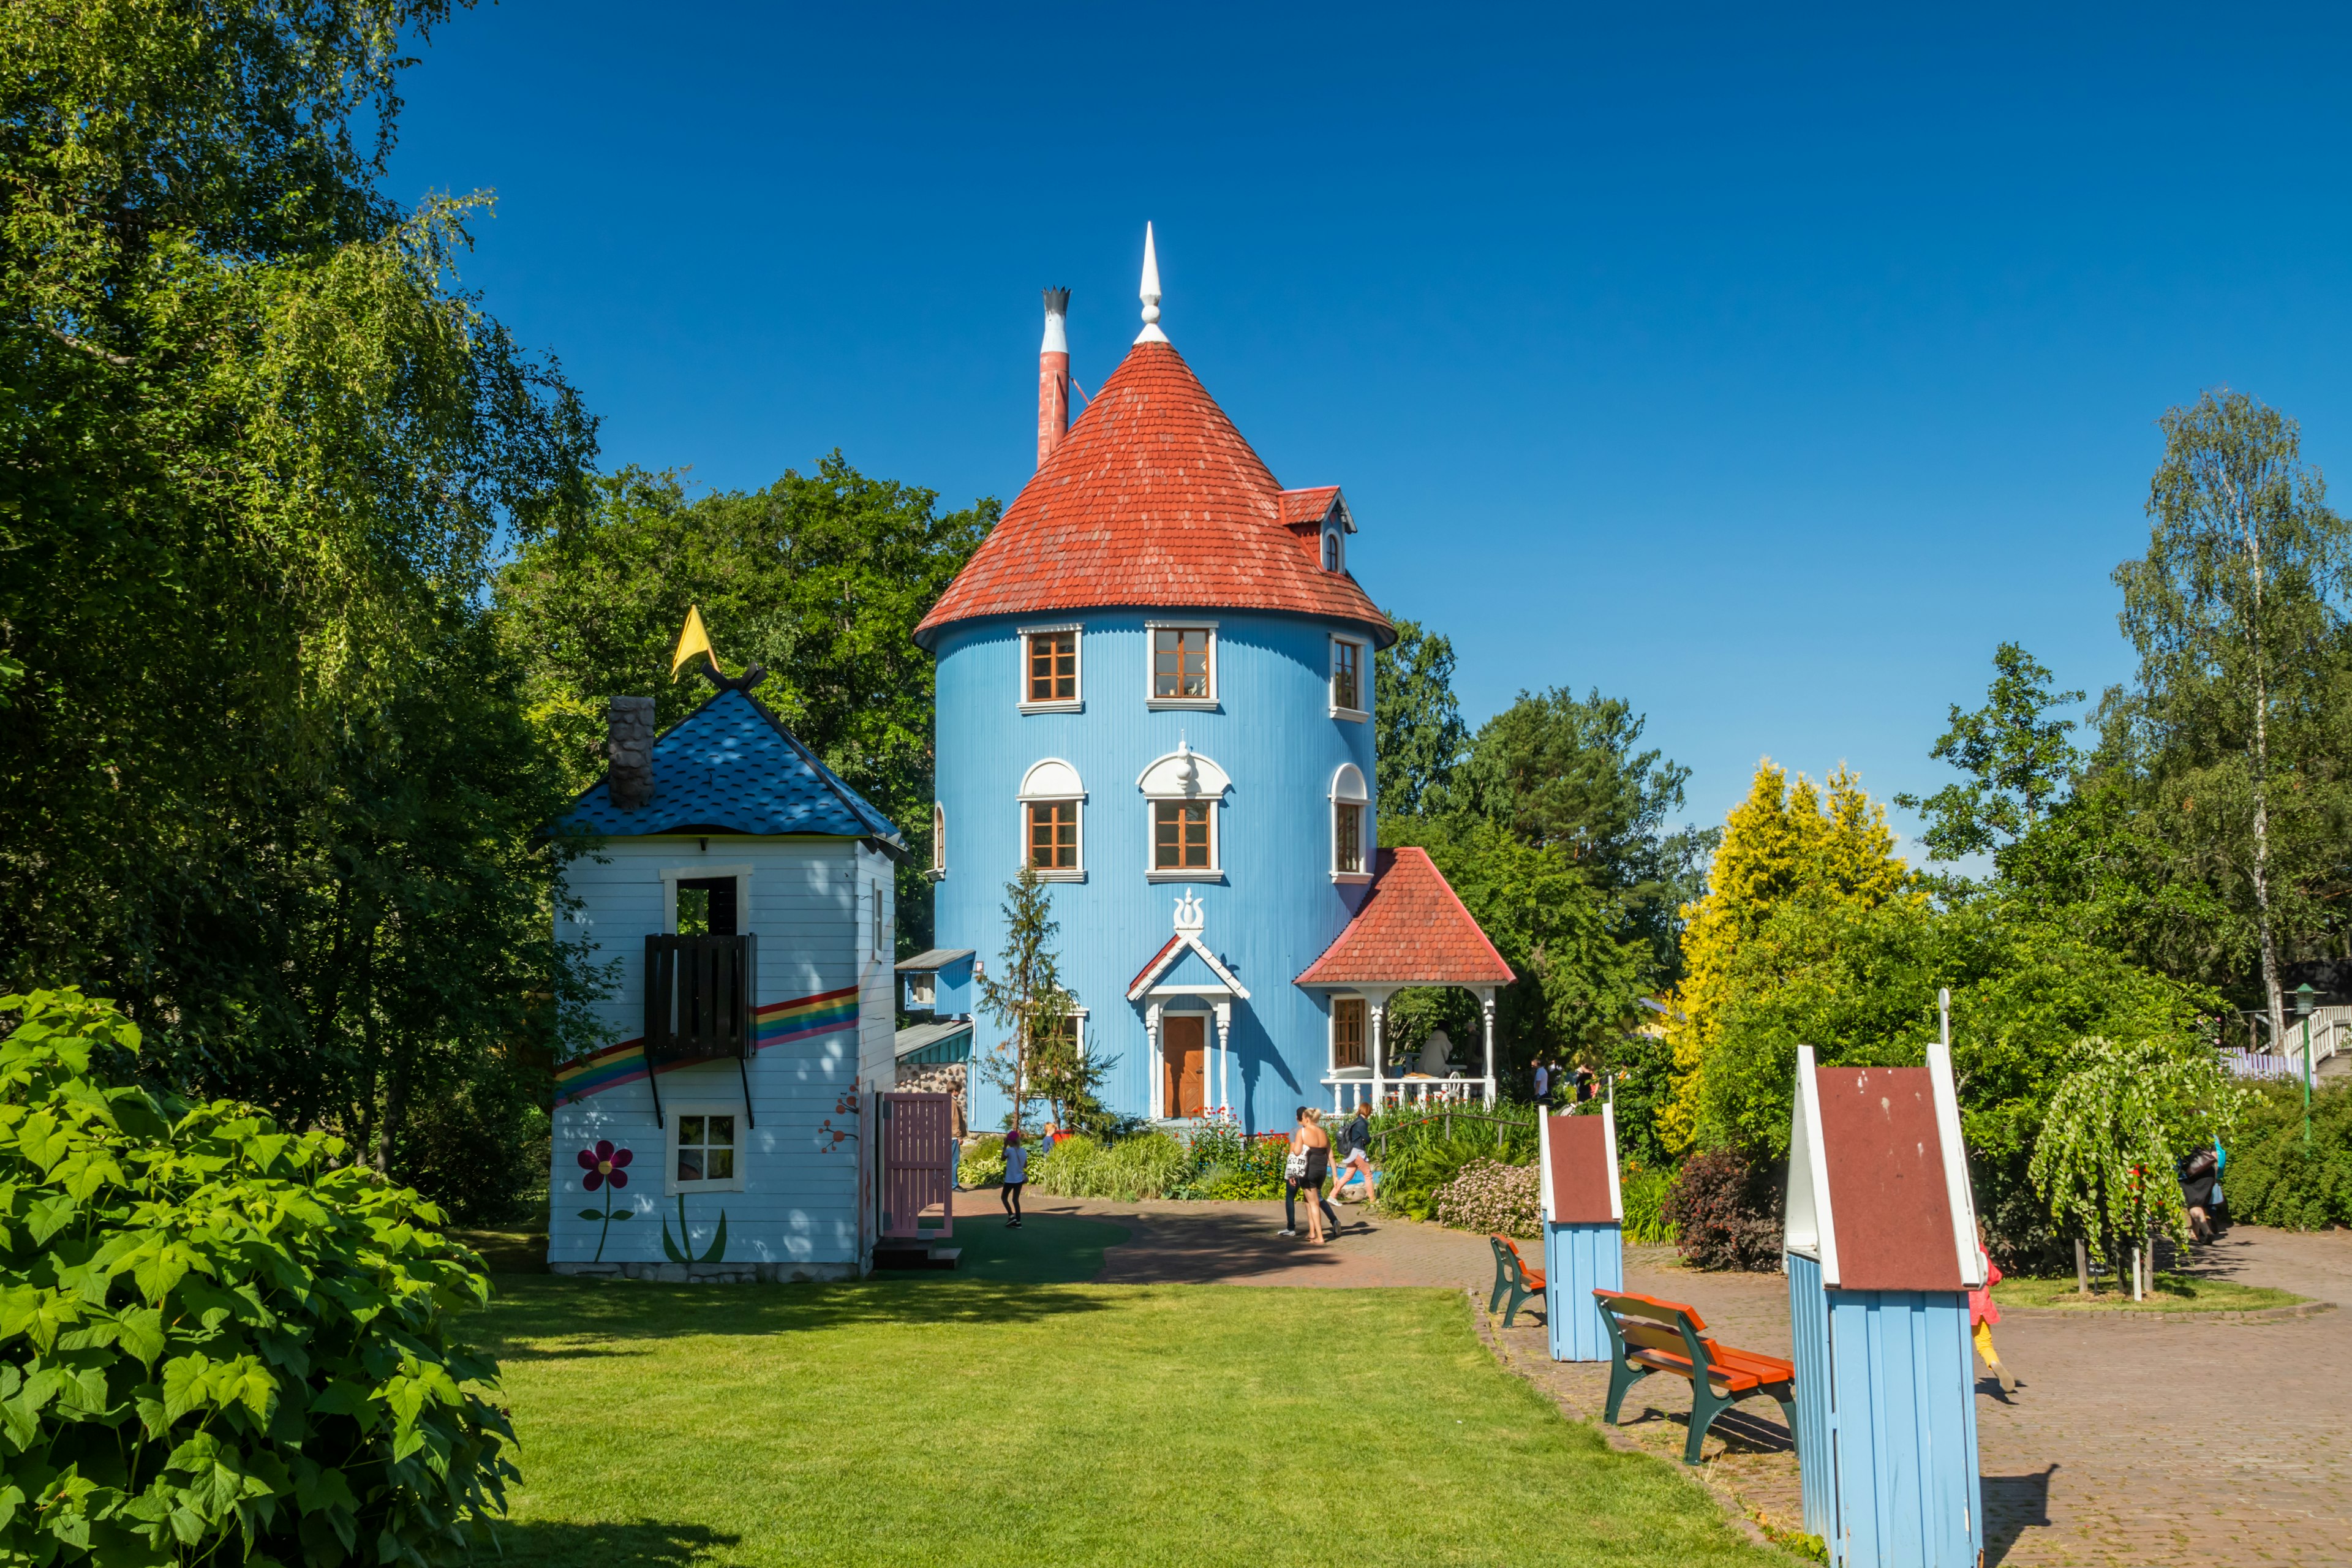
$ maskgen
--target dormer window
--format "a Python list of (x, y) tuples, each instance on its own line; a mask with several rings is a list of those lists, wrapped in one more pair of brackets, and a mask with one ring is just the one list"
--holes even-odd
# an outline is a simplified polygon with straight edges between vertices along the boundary
[(1344, 568), (1344, 548), (1342, 532), (1337, 526), (1326, 528), (1322, 536), (1322, 565), (1325, 572), (1339, 573)]
[(1213, 624), (1175, 625), (1153, 623), (1148, 627), (1151, 642), (1150, 682), (1147, 705), (1154, 707), (1214, 707), (1216, 700), (1215, 661), (1215, 629)]

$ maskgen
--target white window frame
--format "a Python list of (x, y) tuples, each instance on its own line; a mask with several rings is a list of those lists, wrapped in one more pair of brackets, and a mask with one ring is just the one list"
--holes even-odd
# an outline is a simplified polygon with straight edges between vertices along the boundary
[[(1147, 882), (1222, 883), (1224, 879), (1221, 856), (1222, 837), (1220, 824), (1222, 795), (1147, 796), (1145, 867)], [(1202, 868), (1161, 868), (1156, 865), (1158, 806), (1167, 804), (1201, 804), (1207, 807), (1209, 866)]]
[[(746, 1138), (750, 1121), (745, 1104), (740, 1101), (691, 1101), (665, 1105), (664, 1189), (666, 1197), (688, 1196), (702, 1193), (744, 1191), (749, 1149)], [(687, 1117), (731, 1116), (735, 1121), (733, 1174), (728, 1179), (683, 1182), (677, 1175), (681, 1122)]]
[[(1068, 803), (1074, 806), (1076, 867), (1069, 868), (1035, 868), (1036, 879), (1041, 882), (1082, 882), (1086, 880), (1087, 795), (1079, 771), (1062, 758), (1041, 758), (1024, 773), (1022, 788), (1016, 798), (1016, 841), (1018, 856), (1024, 867), (1030, 864), (1031, 843), (1028, 816), (1031, 805)], [(1081, 786), (1076, 795), (1064, 792), (1033, 793), (1028, 784), (1039, 770), (1051, 763), (1064, 767)]]
[[(1370, 882), (1375, 861), (1374, 822), (1370, 807), (1369, 782), (1354, 763), (1346, 763), (1335, 771), (1328, 794), (1330, 808), (1328, 828), (1328, 854), (1332, 882), (1351, 885)], [(1359, 848), (1361, 868), (1353, 872), (1340, 869), (1338, 859), (1338, 823), (1342, 806), (1355, 806), (1360, 813), (1359, 823)], [(1358, 793), (1343, 793), (1351, 787)]]
[[(1220, 705), (1219, 643), (1218, 622), (1206, 619), (1172, 619), (1165, 620), (1147, 620), (1144, 667), (1146, 705), (1148, 709), (1213, 710)], [(1156, 696), (1156, 633), (1162, 630), (1205, 632), (1207, 696), (1200, 698)]]
[[(1371, 650), (1368, 639), (1333, 634), (1330, 637), (1327, 674), (1327, 695), (1331, 718), (1358, 722), (1369, 721), (1371, 711)], [(1363, 707), (1344, 709), (1337, 700), (1336, 674), (1339, 648), (1342, 644), (1355, 649), (1357, 685), (1357, 695)]]
[[(1019, 628), (1018, 710), (1023, 713), (1077, 712), (1083, 710), (1085, 635), (1080, 623), (1024, 626)], [(1029, 699), (1030, 658), (1030, 641), (1033, 637), (1066, 633), (1073, 637), (1074, 684), (1077, 695), (1071, 699), (1039, 701)]]
[(748, 864), (697, 865), (688, 864), (658, 868), (658, 873), (663, 884), (663, 934), (677, 934), (677, 889), (680, 880), (703, 880), (731, 877), (737, 882), (737, 921), (740, 934), (751, 934), (754, 930), (751, 916), (751, 882), (754, 868)]
[(888, 932), (886, 929), (884, 884), (878, 880), (871, 884), (873, 939), (873, 957), (882, 959), (890, 955), (891, 944)]
[(933, 881), (943, 879), (947, 873), (946, 845), (946, 817), (943, 803), (935, 799), (933, 806), (931, 863), (928, 874)]
[(1329, 557), (1329, 563), (1323, 566), (1325, 571), (1336, 574), (1346, 571), (1345, 554), (1344, 528), (1335, 521), (1327, 521), (1322, 534), (1324, 547)]
[(907, 1004), (909, 1010), (936, 1010), (938, 985), (936, 973), (919, 972), (908, 974), (907, 984)]

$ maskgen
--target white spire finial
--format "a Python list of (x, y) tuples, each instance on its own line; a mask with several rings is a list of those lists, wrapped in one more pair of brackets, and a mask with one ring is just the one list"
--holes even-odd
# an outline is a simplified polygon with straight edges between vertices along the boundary
[(1161, 289), (1157, 264), (1152, 225), (1148, 222), (1139, 297), (1143, 307), (1140, 317), (1145, 324), (1135, 341), (1138, 344), (1148, 342), (1166, 342), (1170, 341), (1159, 326)]

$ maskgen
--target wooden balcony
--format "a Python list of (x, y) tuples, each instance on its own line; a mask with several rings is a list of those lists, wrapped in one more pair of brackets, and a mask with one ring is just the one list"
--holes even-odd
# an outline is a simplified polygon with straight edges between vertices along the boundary
[(646, 939), (646, 976), (643, 1037), (648, 1066), (731, 1058), (747, 1062), (753, 1051), (753, 1011), (756, 1005), (756, 936), (648, 935)]

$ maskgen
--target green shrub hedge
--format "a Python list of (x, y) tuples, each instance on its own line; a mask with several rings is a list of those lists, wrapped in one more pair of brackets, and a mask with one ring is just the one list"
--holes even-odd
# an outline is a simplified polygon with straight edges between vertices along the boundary
[(2222, 1186), (2231, 1219), (2298, 1230), (2352, 1225), (2352, 1081), (2340, 1080), (2322, 1086), (2311, 1100), (2311, 1144), (2305, 1145), (2302, 1089), (2299, 1085), (2266, 1084), (2255, 1094), (2226, 1148)]
[(460, 1350), (451, 1331), (457, 1312), (486, 1301), (489, 1284), (475, 1255), (438, 1234), (439, 1210), (346, 1160), (341, 1140), (282, 1131), (254, 1109), (225, 1100), (190, 1108), (130, 1083), (140, 1036), (110, 1005), (69, 990), (0, 998), (0, 1011), (20, 1020), (0, 1047), (0, 1558), (15, 1563), (125, 1565), (218, 1563), (440, 1564), (465, 1561), (480, 1525), (503, 1511), (513, 1433), (482, 1393), (495, 1386), (496, 1363)]
[(1033, 1191), (1049, 1195), (1107, 1198), (1125, 1203), (1163, 1197), (1193, 1172), (1193, 1159), (1181, 1143), (1165, 1133), (1150, 1133), (1105, 1143), (1082, 1134), (1069, 1137), (1033, 1158), (1028, 1173)]

